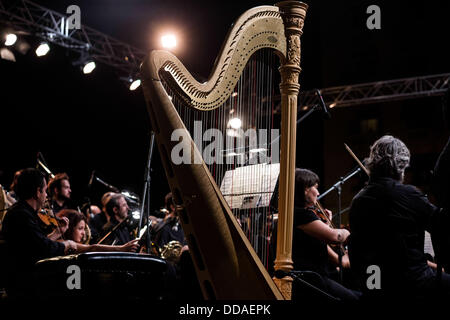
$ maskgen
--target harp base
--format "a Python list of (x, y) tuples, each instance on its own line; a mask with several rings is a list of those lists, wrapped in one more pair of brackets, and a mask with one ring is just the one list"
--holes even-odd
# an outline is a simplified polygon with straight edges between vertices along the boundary
[(292, 285), (293, 279), (290, 277), (286, 277), (279, 279), (275, 277), (274, 276), (273, 280), (278, 288), (282, 294), (285, 300), (291, 300), (292, 294)]

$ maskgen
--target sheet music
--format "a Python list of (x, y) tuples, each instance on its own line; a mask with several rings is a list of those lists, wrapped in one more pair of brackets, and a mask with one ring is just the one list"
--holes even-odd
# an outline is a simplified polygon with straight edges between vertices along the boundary
[(260, 207), (268, 207), (274, 190), (279, 173), (280, 167), (279, 163), (273, 164), (264, 164), (266, 163), (241, 167), (227, 171), (221, 183), (220, 189), (231, 209), (244, 209)]
[(424, 246), (424, 253), (429, 254), (434, 258), (435, 254), (434, 253), (433, 244), (432, 246), (431, 236), (429, 232), (425, 231)]

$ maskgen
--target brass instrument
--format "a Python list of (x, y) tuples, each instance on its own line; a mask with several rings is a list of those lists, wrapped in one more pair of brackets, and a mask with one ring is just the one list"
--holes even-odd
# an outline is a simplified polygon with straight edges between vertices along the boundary
[(1, 223), (8, 207), (8, 201), (7, 203), (6, 193), (1, 185), (0, 186), (0, 223)]
[(82, 243), (85, 244), (89, 244), (91, 239), (91, 231), (89, 226), (87, 222), (85, 224), (85, 235), (83, 239), (82, 238)]
[(182, 248), (183, 246), (179, 241), (173, 240), (172, 240), (159, 250), (160, 254), (160, 257), (166, 260), (176, 263), (179, 261), (182, 252)]
[[(295, 169), (297, 97), (299, 89), (298, 78), (300, 71), (300, 41), (307, 5), (297, 1), (285, 1), (273, 6), (262, 6), (248, 10), (236, 22), (231, 29), (209, 79), (203, 83), (198, 82), (175, 56), (165, 51), (152, 51), (141, 66), (143, 89), (147, 103), (148, 111), (162, 161), (186, 237), (203, 294), (206, 299), (290, 299), (291, 278), (272, 280), (239, 224), (218, 186), (222, 178), (213, 164), (210, 171), (188, 129), (192, 129), (192, 118), (183, 122), (180, 115), (187, 110), (195, 112), (199, 119), (207, 119), (207, 112), (216, 112), (216, 118), (224, 122), (225, 114), (231, 114), (231, 108), (235, 102), (231, 97), (239, 87), (251, 89), (247, 82), (240, 80), (251, 57), (266, 50), (276, 54), (280, 61), (281, 131), (277, 255), (274, 269), (288, 271), (293, 269), (291, 254), (292, 245)], [(186, 151), (188, 161), (174, 162), (171, 156), (176, 146)], [(182, 141), (172, 141), (173, 132), (182, 132)], [(185, 104), (186, 108), (177, 110), (177, 103)], [(272, 79), (260, 79), (267, 85)], [(221, 113), (220, 105), (228, 109)], [(249, 121), (257, 117), (249, 115)], [(256, 82), (257, 77), (249, 75)], [(256, 73), (256, 69), (248, 69)]]

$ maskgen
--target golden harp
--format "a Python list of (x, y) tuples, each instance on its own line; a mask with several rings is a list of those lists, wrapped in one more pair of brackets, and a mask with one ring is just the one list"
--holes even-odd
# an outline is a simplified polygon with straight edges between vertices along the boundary
[[(300, 41), (307, 5), (297, 1), (285, 1), (272, 6), (263, 6), (248, 10), (239, 18), (231, 29), (208, 80), (203, 83), (198, 82), (174, 55), (165, 51), (152, 51), (141, 66), (142, 83), (152, 127), (166, 174), (189, 246), (203, 294), (206, 299), (282, 299), (290, 297), (290, 279), (272, 280), (266, 268), (250, 243), (251, 233), (246, 234), (233, 213), (237, 211), (230, 202), (230, 194), (226, 199), (219, 186), (224, 184), (226, 171), (229, 176), (237, 175), (237, 166), (248, 167), (246, 173), (256, 170), (256, 178), (261, 178), (261, 171), (255, 169), (268, 166), (250, 160), (249, 147), (237, 158), (219, 148), (215, 150), (208, 149), (214, 161), (205, 163), (204, 141), (197, 142), (195, 129), (198, 124), (208, 127), (212, 130), (207, 140), (219, 142), (221, 138), (215, 134), (233, 129), (239, 133), (235, 136), (226, 136), (226, 140), (238, 144), (240, 140), (248, 141), (237, 128), (228, 121), (230, 114), (241, 115), (242, 122), (252, 129), (259, 127), (274, 128), (272, 98), (277, 95), (273, 80), (276, 76), (266, 67), (265, 60), (279, 62), (281, 110), (279, 181), (277, 252), (274, 269), (288, 271), (293, 269), (291, 255), (293, 218), (297, 97), (299, 90), (298, 78), (300, 73)], [(257, 222), (265, 223), (260, 219), (253, 221), (249, 229), (264, 230), (264, 227), (254, 227)], [(271, 145), (274, 139), (270, 136), (263, 138), (265, 147)], [(265, 153), (266, 157), (273, 158), (277, 151)], [(257, 215), (257, 204), (250, 214)], [(182, 159), (173, 160), (177, 153)], [(250, 109), (251, 113), (244, 115), (245, 111)], [(245, 199), (245, 194), (238, 197)], [(227, 163), (219, 163), (221, 159)]]

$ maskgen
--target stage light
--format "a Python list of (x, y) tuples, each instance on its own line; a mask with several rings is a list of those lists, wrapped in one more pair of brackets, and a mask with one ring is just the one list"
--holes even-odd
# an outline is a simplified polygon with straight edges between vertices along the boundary
[(130, 90), (133, 91), (139, 87), (141, 83), (141, 80), (139, 79), (135, 79), (137, 80), (132, 81), (129, 87)]
[(140, 211), (136, 210), (132, 212), (132, 215), (133, 219), (138, 220), (140, 219)]
[(5, 46), (11, 46), (15, 44), (17, 40), (17, 36), (15, 34), (11, 33), (9, 34), (7, 34), (5, 44)]
[(27, 54), (30, 48), (30, 45), (24, 40), (19, 40), (16, 45), (15, 47), (17, 51), (23, 55)]
[(0, 57), (5, 60), (9, 61), (14, 62), (16, 61), (13, 52), (6, 48), (1, 48), (0, 51)]
[(83, 72), (84, 74), (88, 74), (92, 72), (96, 67), (96, 66), (95, 62), (91, 60), (92, 61), (87, 61), (84, 66), (83, 68)]
[(49, 45), (45, 42), (42, 42), (38, 47), (35, 52), (38, 57), (45, 56), (50, 50), (50, 49)]
[(231, 129), (236, 129), (236, 130), (240, 128), (241, 128), (242, 123), (240, 119), (238, 118), (232, 118), (229, 122), (229, 127), (233, 128)]
[(161, 38), (162, 46), (167, 49), (171, 49), (175, 47), (177, 44), (176, 38), (175, 35), (171, 34), (166, 34), (168, 35), (163, 35)]

